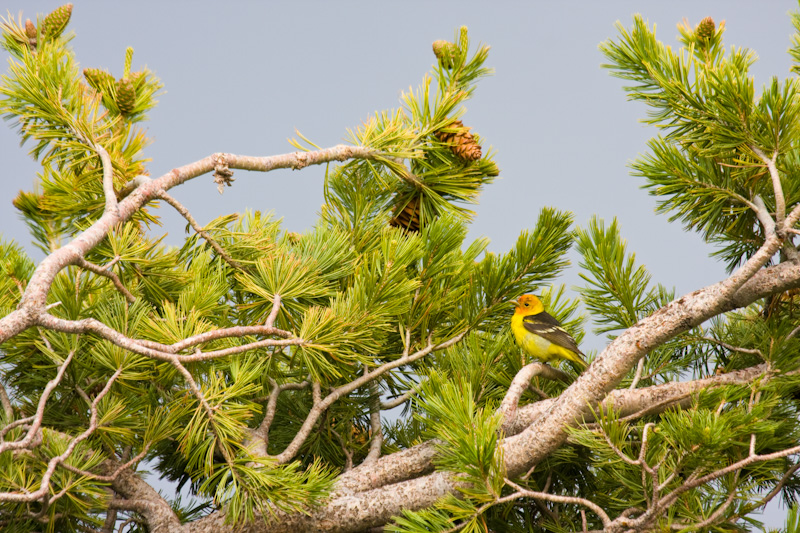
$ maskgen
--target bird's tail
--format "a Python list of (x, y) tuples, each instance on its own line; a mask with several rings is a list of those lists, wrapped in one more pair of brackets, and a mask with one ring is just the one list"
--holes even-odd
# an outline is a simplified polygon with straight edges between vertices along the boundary
[(568, 359), (573, 368), (579, 373), (585, 371), (588, 366), (588, 364), (585, 359), (585, 354), (580, 352), (576, 354), (569, 354), (573, 357), (569, 357)]

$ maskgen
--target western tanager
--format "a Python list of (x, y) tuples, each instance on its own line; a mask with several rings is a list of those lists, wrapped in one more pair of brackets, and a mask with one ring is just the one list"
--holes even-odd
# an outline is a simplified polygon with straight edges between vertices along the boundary
[(574, 362), (582, 369), (586, 368), (587, 364), (583, 358), (584, 354), (580, 351), (575, 340), (561, 325), (556, 319), (545, 311), (542, 303), (534, 294), (524, 294), (517, 300), (514, 314), (511, 320), (511, 328), (517, 343), (527, 354), (546, 363), (551, 361), (564, 359)]

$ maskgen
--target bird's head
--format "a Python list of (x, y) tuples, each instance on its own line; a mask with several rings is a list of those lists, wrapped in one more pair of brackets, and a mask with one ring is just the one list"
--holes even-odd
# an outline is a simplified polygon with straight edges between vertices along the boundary
[(516, 302), (515, 313), (525, 314), (523, 315), (537, 314), (545, 310), (544, 309), (543, 305), (537, 296), (530, 294), (526, 294), (521, 296), (520, 296)]

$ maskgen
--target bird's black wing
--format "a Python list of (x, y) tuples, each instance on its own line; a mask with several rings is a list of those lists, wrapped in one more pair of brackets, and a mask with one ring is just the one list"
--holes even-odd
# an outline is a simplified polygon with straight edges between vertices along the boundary
[(576, 342), (569, 333), (565, 330), (557, 320), (546, 312), (542, 312), (537, 314), (523, 317), (523, 325), (526, 330), (545, 339), (554, 344), (568, 349), (580, 355), (584, 355), (580, 350)]

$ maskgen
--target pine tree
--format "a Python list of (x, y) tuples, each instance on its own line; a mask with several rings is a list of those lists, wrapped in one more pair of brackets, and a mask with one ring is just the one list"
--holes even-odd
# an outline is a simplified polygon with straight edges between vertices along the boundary
[[(142, 126), (162, 85), (149, 69), (133, 70), (133, 49), (125, 50), (122, 71), (79, 67), (66, 32), (73, 7), (69, 4), (38, 20), (4, 19), (2, 45), (12, 58), (0, 89), (0, 114), (15, 126), (42, 168), (38, 187), (13, 199), (46, 257), (37, 266), (17, 243), (0, 241), (0, 523), (6, 531), (111, 531), (118, 521), (128, 531), (362, 531), (384, 526), (386, 531), (611, 531), (745, 529), (757, 521), (752, 515), (777, 495), (795, 505), (800, 491), (800, 377), (800, 261), (795, 243), (800, 215), (798, 81), (774, 79), (757, 94), (747, 70), (756, 59), (750, 50), (723, 48), (724, 24), (705, 18), (695, 27), (680, 25), (680, 50), (665, 46), (641, 17), (601, 46), (612, 74), (628, 81), (626, 93), (650, 106), (648, 121), (661, 131), (631, 168), (660, 203), (658, 209), (714, 245), (731, 275), (721, 282), (680, 297), (654, 280), (628, 249), (616, 221), (595, 220), (576, 228), (569, 212), (546, 207), (506, 254), (487, 253), (487, 240), (466, 241), (471, 205), (500, 172), (483, 140), (464, 123), (465, 105), (488, 70), (488, 46), (471, 47), (466, 28), (434, 44), (435, 66), (416, 91), (403, 94), (400, 108), (378, 113), (350, 132), (347, 144), (322, 149), (300, 134), (293, 153), (260, 158), (220, 152), (151, 179), (142, 150), (150, 141)], [(201, 227), (169, 190), (209, 172), (220, 189), (233, 185), (234, 170), (299, 169), (328, 163), (323, 210), (313, 230), (297, 235), (258, 211), (222, 216)], [(510, 301), (527, 291), (539, 294), (546, 307), (579, 342), (588, 318), (609, 343), (584, 374), (524, 359), (509, 333)], [(194, 231), (179, 248), (165, 246), (151, 231), (159, 222), (155, 200), (178, 211)], [(199, 500), (187, 503), (158, 494), (139, 474), (148, 467), (190, 489)], [(557, 283), (574, 245), (585, 284), (574, 299)], [(790, 52), (800, 66), (800, 14), (791, 15), (798, 31)], [(798, 530), (797, 506), (789, 515), (787, 530)], [(404, 414), (392, 419), (385, 411), (401, 406)]]

